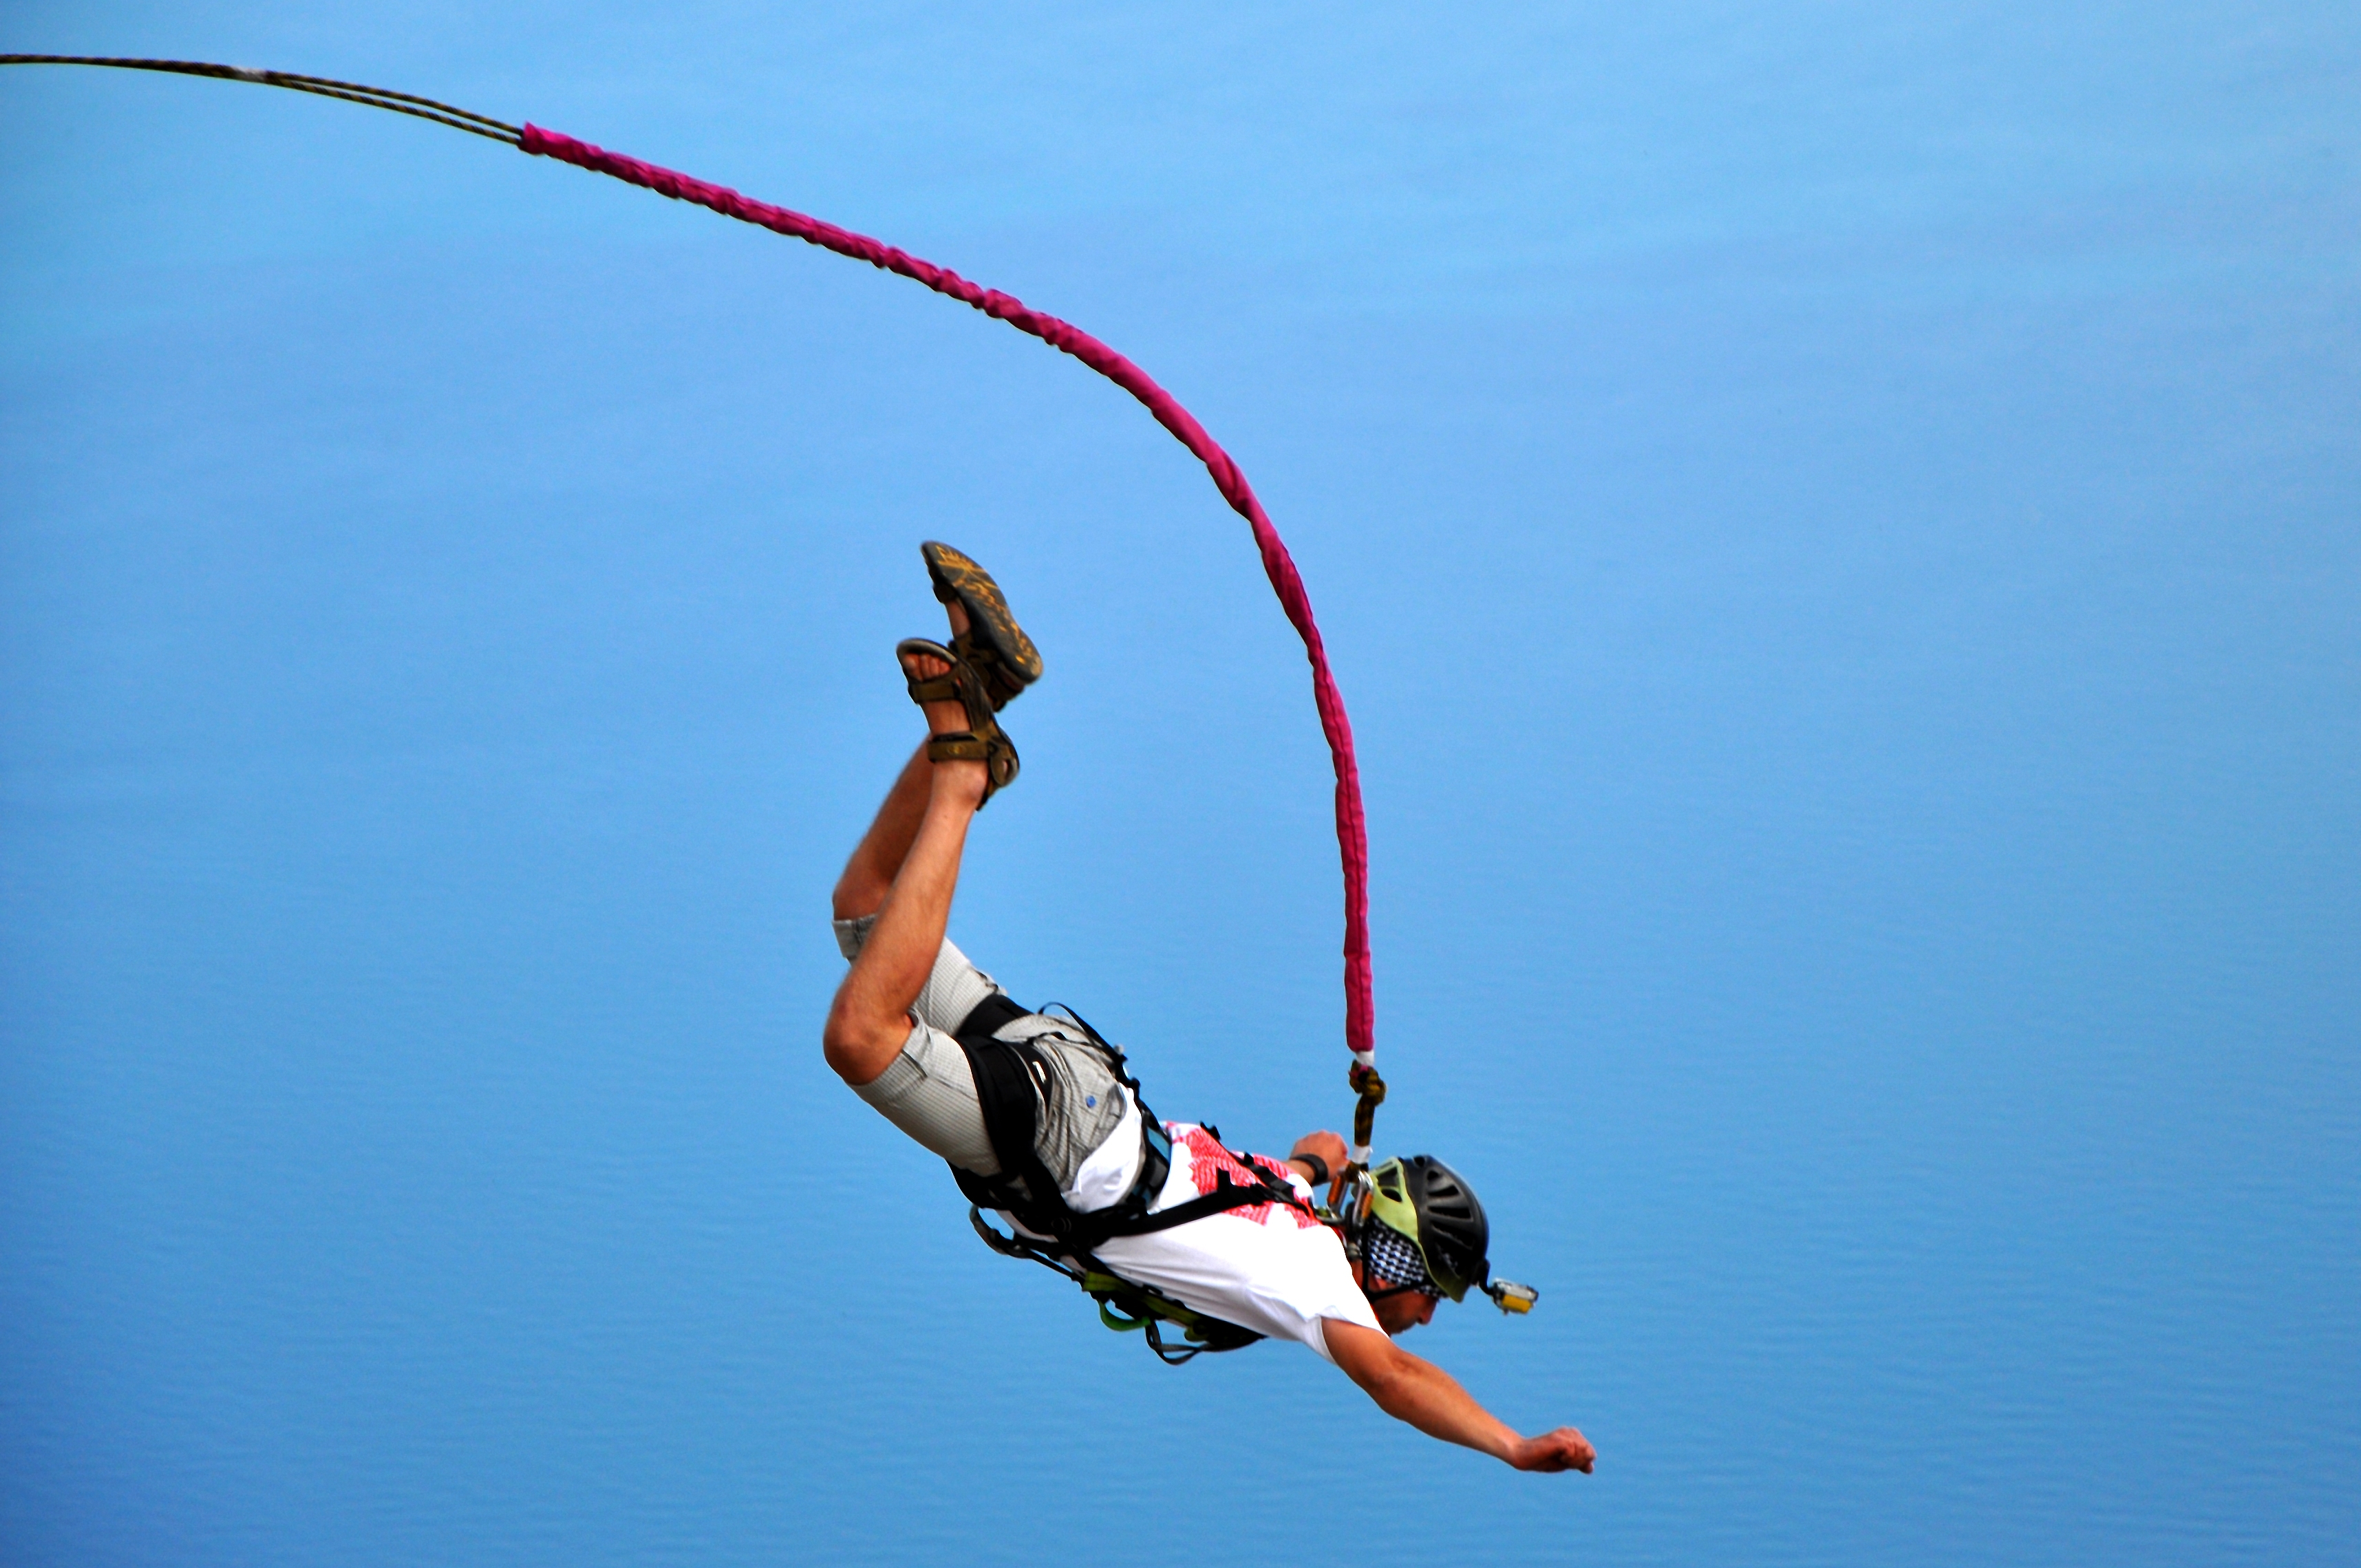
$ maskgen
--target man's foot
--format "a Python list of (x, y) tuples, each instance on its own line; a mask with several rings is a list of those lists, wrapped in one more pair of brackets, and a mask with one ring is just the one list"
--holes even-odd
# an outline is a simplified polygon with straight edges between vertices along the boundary
[(977, 809), (1016, 777), (1020, 763), (1015, 747), (996, 721), (981, 675), (948, 648), (923, 639), (908, 639), (895, 649), (911, 698), (923, 707), (932, 737), (927, 747), (928, 759), (939, 766), (980, 763), (983, 788)]
[(981, 675), (994, 713), (1041, 675), (1042, 662), (1034, 643), (1016, 622), (999, 587), (990, 574), (964, 554), (940, 542), (927, 542), (921, 548), (937, 598), (949, 607), (954, 637), (950, 650)]

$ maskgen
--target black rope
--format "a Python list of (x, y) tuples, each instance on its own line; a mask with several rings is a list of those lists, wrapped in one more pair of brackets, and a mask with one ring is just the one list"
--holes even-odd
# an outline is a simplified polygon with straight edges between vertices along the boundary
[(521, 143), (522, 128), (459, 107), (421, 96), (324, 78), (207, 62), (121, 58), (0, 53), (0, 65), (56, 64), (137, 70), (241, 82), (324, 96), (411, 115), (515, 146)]

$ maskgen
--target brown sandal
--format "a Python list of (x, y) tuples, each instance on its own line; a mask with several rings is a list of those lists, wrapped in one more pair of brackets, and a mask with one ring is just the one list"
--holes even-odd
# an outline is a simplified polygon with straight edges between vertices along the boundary
[(939, 542), (926, 542), (921, 548), (937, 598), (944, 604), (961, 603), (969, 616), (970, 630), (954, 638), (950, 649), (982, 676), (994, 713), (1041, 675), (1043, 663), (1034, 644), (1016, 620), (998, 585), (988, 572), (961, 552)]
[[(995, 793), (1016, 780), (1020, 767), (1017, 751), (993, 717), (993, 706), (978, 671), (950, 649), (927, 639), (905, 639), (896, 648), (897, 661), (904, 662), (905, 683), (914, 703), (957, 701), (964, 707), (970, 727), (966, 731), (937, 732), (927, 744), (928, 762), (977, 761), (986, 764), (986, 786), (978, 809)], [(950, 668), (941, 675), (922, 679), (910, 674), (906, 661), (921, 654), (947, 662)]]

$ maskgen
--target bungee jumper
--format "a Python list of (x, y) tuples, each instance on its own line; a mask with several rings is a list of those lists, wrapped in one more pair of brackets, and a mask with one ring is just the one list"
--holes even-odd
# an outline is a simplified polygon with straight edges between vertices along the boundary
[[(967, 835), (979, 810), (1019, 776), (1018, 753), (995, 715), (1041, 674), (1042, 662), (989, 573), (957, 550), (931, 541), (921, 551), (953, 633), (948, 644), (913, 637), (895, 648), (910, 698), (922, 707), (929, 734), (901, 769), (832, 892), (834, 934), (851, 968), (836, 992), (822, 1033), (825, 1059), (855, 1093), (950, 1167), (977, 1231), (995, 1250), (1055, 1267), (1096, 1299), (1108, 1327), (1139, 1330), (1158, 1354), (1171, 1363), (1271, 1337), (1299, 1340), (1340, 1368), (1386, 1412), (1426, 1432), (1532, 1471), (1591, 1470), (1594, 1448), (1571, 1426), (1524, 1437), (1490, 1414), (1448, 1375), (1394, 1342), (1474, 1288), (1512, 1311), (1531, 1307), (1532, 1290), (1489, 1277), (1488, 1222), (1472, 1189), (1445, 1164), (1424, 1154), (1359, 1171), (1338, 1134), (1319, 1131), (1298, 1140), (1285, 1160), (1230, 1151), (1212, 1124), (1161, 1121), (1148, 1106), (1125, 1054), (1072, 1010), (1036, 1011), (1018, 1003), (946, 936)], [(988, 1207), (1010, 1228), (1004, 1234), (983, 1218)]]
[(953, 633), (948, 645), (913, 638), (896, 649), (910, 696), (925, 711), (930, 733), (901, 772), (834, 891), (837, 938), (852, 969), (836, 994), (823, 1036), (827, 1060), (854, 1091), (952, 1167), (978, 1232), (994, 1250), (1057, 1268), (1095, 1299), (1108, 1327), (1138, 1331), (1159, 1356), (1173, 1364), (1276, 1336), (1299, 1339), (1345, 1371), (1389, 1413), (1425, 1431), (1534, 1470), (1592, 1469), (1593, 1447), (1572, 1427), (1524, 1439), (1489, 1414), (1448, 1376), (1392, 1341), (1475, 1288), (1512, 1314), (1530, 1310), (1537, 1292), (1488, 1276), (1488, 1224), (1472, 1190), (1451, 1168), (1427, 1155), (1370, 1165), (1373, 1116), (1387, 1090), (1376, 1070), (1367, 891), (1367, 841), (1351, 728), (1300, 572), (1243, 472), (1194, 417), (1137, 365), (1081, 328), (876, 239), (531, 124), (515, 125), (431, 98), (333, 79), (203, 61), (8, 53), (0, 66), (72, 66), (163, 73), (273, 87), (388, 110), (571, 164), (865, 262), (967, 304), (1071, 356), (1127, 392), (1202, 463), (1224, 499), (1246, 522), (1280, 608), (1301, 639), (1335, 775), (1334, 812), (1345, 897), (1345, 1034), (1356, 1101), (1351, 1144), (1326, 1131), (1300, 1139), (1285, 1160), (1229, 1151), (1213, 1125), (1162, 1122), (1147, 1108), (1123, 1052), (1074, 1013), (1028, 1012), (968, 960), (945, 935), (963, 845), (974, 813), (1018, 775), (1017, 753), (994, 716), (1041, 674), (1041, 660), (988, 573), (957, 551), (931, 542), (922, 551)]

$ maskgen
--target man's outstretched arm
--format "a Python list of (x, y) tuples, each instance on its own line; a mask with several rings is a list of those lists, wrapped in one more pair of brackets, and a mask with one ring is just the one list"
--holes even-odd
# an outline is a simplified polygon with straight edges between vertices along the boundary
[(1333, 1319), (1323, 1319), (1321, 1327), (1333, 1359), (1384, 1411), (1430, 1435), (1488, 1453), (1521, 1470), (1592, 1472), (1596, 1451), (1576, 1429), (1567, 1427), (1525, 1439), (1487, 1411), (1449, 1374), (1399, 1346), (1383, 1332)]

